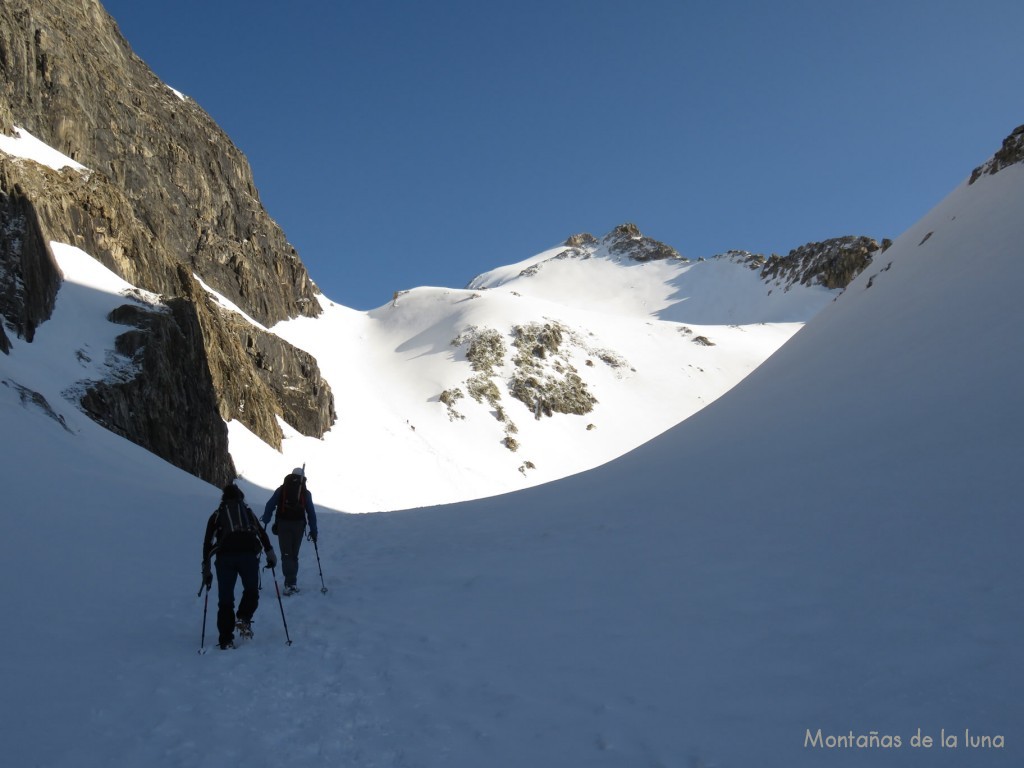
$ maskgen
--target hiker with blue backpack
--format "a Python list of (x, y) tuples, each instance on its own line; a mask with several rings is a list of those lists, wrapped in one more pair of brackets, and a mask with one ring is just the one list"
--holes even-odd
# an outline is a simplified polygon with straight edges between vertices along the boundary
[[(233, 482), (224, 487), (220, 506), (209, 518), (204, 539), (202, 568), (203, 582), (208, 591), (212, 585), (213, 575), (210, 561), (214, 554), (218, 585), (218, 604), (217, 623), (220, 649), (234, 648), (234, 630), (238, 630), (242, 637), (252, 637), (251, 622), (259, 602), (259, 552), (266, 552), (268, 569), (276, 566), (277, 558), (269, 538), (253, 512), (244, 500), (244, 494)], [(236, 615), (234, 597), (235, 584), (240, 577), (243, 590)]]
[(263, 526), (267, 525), (276, 512), (276, 518), (270, 529), (278, 536), (282, 570), (285, 582), (284, 595), (292, 595), (299, 591), (296, 583), (299, 565), (298, 554), (308, 524), (310, 540), (316, 545), (318, 534), (316, 514), (311, 495), (307, 488), (304, 467), (294, 469), (284, 480), (267, 503), (262, 518)]

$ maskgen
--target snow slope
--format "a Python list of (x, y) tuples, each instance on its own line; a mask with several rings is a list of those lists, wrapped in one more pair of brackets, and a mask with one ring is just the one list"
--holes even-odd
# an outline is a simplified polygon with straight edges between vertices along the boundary
[[(1024, 168), (1016, 166), (957, 189), (764, 365), (703, 411), (615, 462), (550, 484), (458, 505), (374, 515), (322, 514), (320, 552), (328, 594), (321, 595), (313, 553), (303, 552), (300, 594), (284, 603), (293, 645), (287, 647), (271, 584), (266, 575), (255, 640), (235, 652), (197, 654), (203, 601), (196, 598), (202, 528), (218, 497), (215, 491), (85, 421), (74, 435), (7, 386), (0, 386), (4, 442), (4, 558), (16, 588), (2, 592), (0, 735), (8, 764), (48, 766), (490, 766), (1018, 766), (1024, 758), (1022, 540), (1020, 450), (1024, 364), (1019, 353)], [(260, 506), (270, 491), (247, 485), (249, 499)], [(990, 737), (991, 748), (972, 747), (964, 733)], [(932, 748), (912, 746), (917, 730), (934, 739)]]
[[(230, 424), (232, 452), (241, 475), (253, 481), (281, 475), (304, 462), (330, 505), (350, 512), (413, 507), (483, 497), (543, 483), (605, 463), (680, 422), (728, 390), (778, 348), (837, 293), (820, 287), (795, 286), (791, 291), (763, 283), (756, 272), (729, 259), (637, 263), (610, 256), (605, 248), (585, 259), (560, 258), (563, 247), (477, 278), (467, 290), (425, 287), (398, 293), (392, 302), (368, 313), (353, 312), (322, 297), (323, 315), (280, 323), (272, 331), (315, 356), (335, 395), (339, 421), (322, 441), (305, 439), (290, 430), (281, 455), (267, 449), (238, 424)], [(528, 407), (511, 396), (509, 384), (515, 372), (514, 327), (551, 324), (563, 329), (565, 369), (579, 371), (597, 402), (592, 413), (535, 418)], [(509, 353), (490, 379), (498, 389), (502, 415), (487, 401), (473, 402), (465, 385), (474, 372), (463, 338), (474, 330), (491, 329), (502, 337)], [(403, 483), (372, 483), (383, 467), (401, 468)], [(441, 394), (456, 388), (463, 397), (451, 412), (440, 400)], [(519, 445), (513, 452), (504, 442), (511, 433)], [(712, 346), (697, 343), (704, 336)]]
[(33, 161), (58, 171), (68, 166), (77, 171), (88, 171), (86, 167), (46, 144), (23, 128), (14, 126), (14, 136), (0, 135), (0, 151), (12, 156)]

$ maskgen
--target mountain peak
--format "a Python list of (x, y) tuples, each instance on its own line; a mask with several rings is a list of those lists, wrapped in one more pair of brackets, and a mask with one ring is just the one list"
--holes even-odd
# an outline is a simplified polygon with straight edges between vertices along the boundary
[(571, 248), (581, 248), (585, 246), (597, 246), (599, 243), (598, 239), (591, 234), (587, 233), (579, 233), (570, 236), (564, 243), (565, 246)]
[(668, 259), (684, 259), (677, 250), (666, 244), (642, 234), (635, 223), (627, 222), (619, 225), (600, 239), (589, 233), (580, 233), (572, 235), (564, 242), (564, 246), (576, 252), (592, 252), (602, 245), (613, 255), (625, 256), (635, 261), (640, 262)]
[(683, 259), (677, 250), (666, 244), (642, 234), (635, 223), (625, 223), (618, 226), (602, 239), (602, 243), (607, 246), (610, 253), (625, 256), (637, 262), (643, 262), (668, 259)]

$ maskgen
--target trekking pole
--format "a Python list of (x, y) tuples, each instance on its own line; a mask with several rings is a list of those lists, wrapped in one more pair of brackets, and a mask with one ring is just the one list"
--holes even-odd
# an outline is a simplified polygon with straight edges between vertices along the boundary
[(321, 591), (322, 594), (326, 594), (328, 590), (325, 585), (317, 546), (317, 541), (310, 536), (310, 540), (312, 541), (316, 555), (322, 586)]
[[(207, 617), (207, 613), (209, 593), (209, 588), (207, 587), (206, 592), (206, 596), (204, 600), (204, 605), (201, 640), (201, 646), (198, 652), (201, 656), (206, 653), (205, 645), (205, 630)], [(204, 580), (197, 595), (202, 593), (205, 582)]]
[(286, 645), (290, 646), (292, 642), (290, 638), (283, 608), (283, 604), (280, 592), (276, 578), (276, 572), (275, 568), (271, 567), (274, 583), (284, 628), (286, 636)]

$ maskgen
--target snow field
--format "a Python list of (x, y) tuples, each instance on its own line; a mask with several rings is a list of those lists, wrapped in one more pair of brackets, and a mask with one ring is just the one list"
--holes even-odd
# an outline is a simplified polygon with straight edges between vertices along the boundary
[[(4, 692), (0, 734), (10, 764), (82, 767), (259, 764), (518, 768), (522, 766), (884, 766), (1018, 766), (1022, 762), (1024, 585), (1020, 436), (1024, 431), (1019, 255), (1024, 169), (1016, 166), (957, 189), (766, 362), (708, 407), (617, 460), (546, 485), (448, 506), (353, 516), (320, 502), (320, 552), (329, 593), (321, 596), (312, 548), (302, 548), (301, 593), (284, 603), (294, 645), (286, 646), (275, 599), (265, 578), (254, 641), (235, 651), (197, 654), (203, 600), (197, 598), (202, 533), (219, 493), (83, 418), (59, 393), (81, 373), (65, 359), (80, 341), (68, 308), (96, 346), (108, 343), (92, 321), (118, 293), (65, 284), (54, 319), (0, 360), (0, 417), (4, 426), (5, 529), (0, 551), (15, 587), (3, 592), (0, 664)], [(914, 748), (909, 738), (917, 731), (1001, 736), (1003, 748)], [(901, 748), (807, 747), (807, 733), (876, 734), (901, 736)], [(406, 356), (421, 355), (449, 333), (439, 294), (429, 288), (423, 302), (439, 318), (437, 331), (411, 343), (399, 328), (389, 341)], [(257, 512), (283, 473), (267, 472), (242, 484)], [(12, 382), (39, 389), (71, 428), (70, 432), (22, 397)], [(398, 459), (363, 479), (414, 487), (416, 480)], [(400, 326), (388, 324), (335, 335), (338, 345)], [(310, 474), (315, 499), (330, 495), (329, 473)]]

